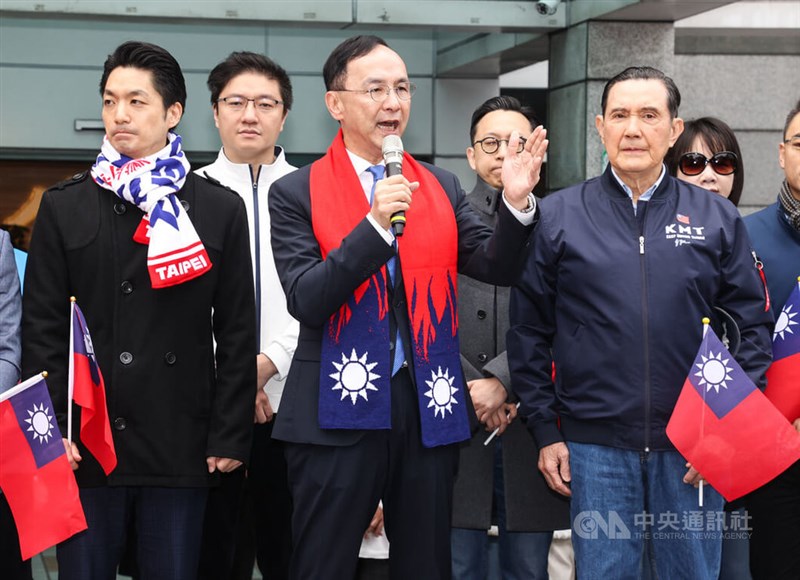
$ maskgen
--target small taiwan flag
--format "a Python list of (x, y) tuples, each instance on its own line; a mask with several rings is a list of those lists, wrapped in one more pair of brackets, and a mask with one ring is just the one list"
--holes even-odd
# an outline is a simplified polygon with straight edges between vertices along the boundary
[(0, 395), (0, 487), (6, 496), (17, 527), (22, 558), (25, 560), (87, 528), (76, 481), (65, 452), (64, 442), (55, 420), (55, 414), (43, 376), (37, 375)]
[(738, 498), (763, 485), (781, 473), (800, 458), (800, 435), (749, 378), (730, 354), (710, 327), (706, 324), (705, 334), (666, 429), (666, 433), (681, 455), (728, 501)]
[(71, 299), (72, 306), (71, 353), (69, 364), (68, 385), (70, 396), (81, 409), (80, 440), (100, 464), (107, 476), (116, 467), (117, 461), (107, 408), (104, 382), (95, 355), (92, 341), (83, 315), (75, 300)]
[(676, 216), (677, 221), (688, 225), (690, 224), (690, 220), (689, 216), (679, 213), (677, 213)]
[(767, 372), (767, 386), (765, 393), (767, 397), (790, 422), (800, 418), (800, 276), (798, 281), (779, 314), (776, 321), (773, 338), (773, 362)]

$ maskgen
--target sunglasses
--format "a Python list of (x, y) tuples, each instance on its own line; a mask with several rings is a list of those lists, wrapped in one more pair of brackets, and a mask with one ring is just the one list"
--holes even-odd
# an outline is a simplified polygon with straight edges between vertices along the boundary
[(738, 159), (735, 153), (727, 151), (723, 151), (715, 154), (710, 159), (697, 152), (692, 152), (686, 153), (680, 157), (678, 164), (680, 171), (687, 176), (695, 176), (701, 174), (705, 169), (710, 162), (713, 171), (719, 175), (730, 175), (736, 172), (738, 165)]

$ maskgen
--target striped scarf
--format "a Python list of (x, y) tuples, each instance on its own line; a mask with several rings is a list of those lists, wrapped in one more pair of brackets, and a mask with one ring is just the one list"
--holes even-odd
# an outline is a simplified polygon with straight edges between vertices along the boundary
[(184, 185), (190, 166), (181, 148), (181, 137), (171, 131), (168, 135), (169, 142), (161, 151), (144, 158), (132, 159), (117, 152), (106, 137), (91, 173), (95, 182), (103, 188), (112, 191), (116, 196), (137, 206), (145, 214), (133, 237), (134, 241), (148, 245), (147, 266), (153, 288), (162, 288), (180, 284), (203, 274), (212, 266), (206, 251), (192, 223), (176, 195)]
[(795, 230), (800, 231), (800, 202), (792, 195), (787, 180), (784, 180), (778, 198), (780, 203), (790, 222)]

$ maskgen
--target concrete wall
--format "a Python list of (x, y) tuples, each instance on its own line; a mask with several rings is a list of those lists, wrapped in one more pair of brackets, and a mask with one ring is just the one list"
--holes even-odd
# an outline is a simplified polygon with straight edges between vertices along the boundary
[(165, 47), (178, 59), (186, 77), (188, 96), (186, 112), (179, 128), (188, 152), (215, 152), (219, 147), (218, 135), (213, 123), (206, 81), (209, 70), (233, 50), (264, 52), (287, 69), (293, 82), (295, 102), (280, 141), (291, 154), (319, 155), (325, 151), (338, 127), (324, 108), (324, 86), (320, 70), (329, 53), (341, 40), (357, 33), (380, 33), (405, 60), (411, 77), (417, 85), (410, 122), (403, 141), (406, 149), (417, 155), (433, 157), (467, 177), (463, 155), (468, 142), (467, 131), (471, 109), (498, 90), (497, 80), (434, 79), (435, 43), (432, 30), (398, 31), (362, 31), (276, 27), (258, 24), (181, 23), (88, 18), (28, 18), (0, 12), (0, 152), (4, 158), (48, 158), (55, 149), (69, 157), (69, 151), (98, 151), (103, 131), (75, 131), (75, 119), (101, 119), (98, 86), (105, 57), (127, 39), (145, 40)]
[(782, 139), (782, 132), (786, 116), (800, 98), (800, 55), (679, 55), (675, 57), (674, 79), (682, 94), (681, 117), (687, 120), (704, 116), (716, 116), (734, 128), (741, 148), (745, 172), (744, 190), (740, 203), (740, 210), (744, 215), (774, 202), (784, 175), (778, 163), (778, 144)]

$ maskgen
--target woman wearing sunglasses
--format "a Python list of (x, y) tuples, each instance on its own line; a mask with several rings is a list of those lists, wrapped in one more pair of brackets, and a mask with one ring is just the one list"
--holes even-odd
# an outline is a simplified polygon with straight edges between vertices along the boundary
[[(684, 130), (666, 156), (665, 162), (671, 175), (725, 197), (737, 207), (743, 190), (744, 174), (739, 145), (732, 129), (721, 120), (711, 117), (703, 117), (685, 123)], [(731, 535), (723, 538), (722, 559), (719, 580), (750, 580), (748, 551), (749, 543), (745, 538), (735, 538)], [(732, 505), (728, 504), (726, 508), (726, 523), (730, 525), (733, 517), (742, 518), (746, 517), (746, 513), (739, 504)], [(731, 509), (736, 516), (730, 514)]]
[(737, 206), (743, 190), (744, 172), (739, 145), (731, 128), (721, 120), (711, 117), (705, 117), (686, 122), (683, 132), (670, 150), (665, 160), (670, 174), (680, 179), (716, 193), (728, 199)]

